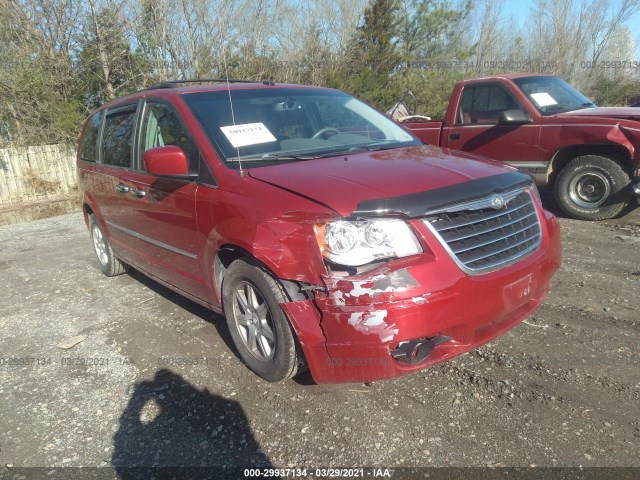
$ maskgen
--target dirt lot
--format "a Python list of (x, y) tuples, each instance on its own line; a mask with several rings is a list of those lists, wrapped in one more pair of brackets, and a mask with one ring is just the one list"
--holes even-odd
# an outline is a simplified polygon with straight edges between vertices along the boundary
[(640, 466), (640, 208), (621, 220), (590, 223), (561, 219), (564, 243), (564, 265), (556, 277), (550, 297), (534, 316), (510, 332), (478, 350), (418, 374), (368, 385), (313, 385), (308, 376), (281, 384), (268, 384), (249, 372), (234, 355), (222, 318), (174, 294), (136, 272), (111, 279), (101, 276), (79, 212), (0, 229), (0, 400), (0, 477), (18, 467), (89, 466), (126, 466), (145, 465), (198, 466), (225, 465), (293, 467), (362, 466)]

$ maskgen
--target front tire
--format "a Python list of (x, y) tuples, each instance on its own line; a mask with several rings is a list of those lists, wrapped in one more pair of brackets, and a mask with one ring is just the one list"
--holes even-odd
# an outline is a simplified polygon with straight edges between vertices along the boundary
[(284, 293), (274, 278), (257, 266), (244, 259), (240, 259), (233, 262), (227, 270), (223, 284), (223, 303), (225, 315), (232, 339), (244, 363), (255, 373), (269, 382), (279, 382), (291, 378), (296, 374), (301, 363), (301, 359), (290, 323), (279, 305), (286, 300)]
[(576, 158), (569, 162), (560, 172), (555, 183), (555, 195), (558, 205), (569, 217), (584, 220), (602, 220), (611, 218), (619, 214), (631, 203), (632, 193), (630, 188), (631, 180), (629, 175), (620, 164), (610, 158), (596, 155), (585, 155)]
[(127, 271), (128, 266), (116, 258), (100, 224), (95, 214), (91, 214), (89, 218), (89, 224), (90, 234), (94, 248), (95, 253), (101, 270), (103, 274), (109, 277), (115, 276), (123, 274)]

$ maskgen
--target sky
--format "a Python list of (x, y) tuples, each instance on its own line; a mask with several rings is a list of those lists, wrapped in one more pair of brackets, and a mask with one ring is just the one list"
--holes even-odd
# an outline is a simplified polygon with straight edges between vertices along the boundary
[[(506, 0), (504, 8), (505, 17), (508, 17), (512, 15), (519, 20), (521, 24), (525, 22), (529, 15), (532, 7), (535, 5), (535, 0)], [(626, 21), (626, 25), (632, 33), (636, 44), (636, 60), (640, 60), (640, 11)], [(612, 6), (618, 8), (623, 0), (610, 0)]]

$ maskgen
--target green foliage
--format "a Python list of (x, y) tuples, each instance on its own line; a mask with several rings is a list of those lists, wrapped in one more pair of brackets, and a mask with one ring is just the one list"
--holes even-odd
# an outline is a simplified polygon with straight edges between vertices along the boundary
[[(431, 70), (409, 69), (396, 76), (397, 82), (403, 92), (409, 90), (415, 95), (416, 101), (416, 111), (413, 113), (430, 116), (433, 118), (443, 118), (446, 112), (455, 82), (468, 77), (468, 73), (463, 71), (453, 70)], [(391, 108), (393, 103), (384, 106), (385, 109)], [(408, 105), (411, 109), (414, 105)]]
[[(528, 47), (536, 41), (528, 30), (498, 26), (496, 17), (471, 18), (473, 0), (369, 0), (357, 28), (347, 15), (323, 18), (323, 9), (304, 9), (315, 18), (296, 17), (297, 1), (283, 0), (262, 9), (262, 3), (238, 2), (255, 21), (237, 20), (240, 16), (226, 12), (219, 2), (155, 0), (120, 2), (113, 0), (27, 0), (0, 2), (0, 144), (35, 144), (76, 141), (82, 121), (91, 110), (110, 99), (163, 80), (225, 75), (224, 58), (229, 77), (329, 86), (350, 92), (386, 111), (409, 89), (417, 96), (417, 113), (439, 118), (444, 115), (454, 83), (461, 79), (495, 71), (474, 67), (462, 71), (465, 60), (521, 60), (528, 70), (560, 74), (555, 65), (545, 66), (543, 58)], [(623, 72), (611, 79), (611, 72), (596, 72), (585, 81), (585, 93), (602, 105), (624, 105), (640, 94), (640, 80)], [(469, 34), (474, 22), (492, 35)], [(468, 38), (479, 37), (477, 46)]]
[[(243, 45), (235, 54), (227, 53), (227, 69), (228, 77), (232, 79), (254, 79), (259, 81), (272, 80), (278, 76), (278, 64), (275, 58), (271, 56), (258, 53), (256, 46), (252, 44)], [(224, 78), (225, 74), (224, 65), (219, 66), (220, 76)]]
[(90, 18), (86, 20), (85, 35), (80, 44), (79, 56), (75, 66), (76, 74), (76, 89), (89, 111), (115, 96), (120, 96), (139, 89), (142, 83), (145, 72), (150, 70), (149, 61), (139, 52), (133, 52), (123, 30), (120, 16), (114, 7), (105, 7), (96, 14), (95, 19)]
[[(83, 119), (91, 110), (115, 96), (120, 96), (148, 85), (154, 81), (179, 78), (188, 74), (189, 65), (196, 65), (206, 75), (224, 76), (223, 55), (219, 52), (194, 50), (195, 59), (186, 58), (172, 30), (180, 22), (179, 17), (167, 18), (189, 3), (176, 7), (171, 2), (140, 0), (138, 18), (133, 31), (119, 3), (103, 0), (84, 2), (70, 0), (63, 5), (73, 22), (56, 24), (57, 17), (46, 20), (75, 42), (62, 45), (57, 35), (49, 38), (39, 13), (42, 4), (52, 13), (61, 5), (52, 0), (25, 0), (10, 7), (0, 17), (0, 60), (4, 66), (0, 76), (0, 100), (6, 107), (0, 110), (0, 140), (27, 144), (75, 141)], [(297, 50), (284, 54), (272, 46), (258, 45), (256, 37), (248, 34), (240, 44), (227, 43), (225, 55), (229, 77), (331, 86), (348, 91), (383, 109), (390, 108), (408, 88), (417, 95), (419, 112), (435, 115), (443, 114), (453, 82), (462, 75), (452, 70), (431, 70), (428, 65), (436, 59), (465, 59), (471, 51), (461, 38), (462, 22), (469, 14), (470, 3), (449, 4), (443, 0), (369, 0), (360, 26), (355, 29), (346, 45), (331, 44), (321, 19), (310, 23)], [(24, 8), (30, 8), (31, 15), (25, 15)]]
[[(0, 103), (4, 106), (0, 111), (0, 145), (31, 145), (75, 141), (83, 113), (68, 80), (70, 65), (66, 69), (64, 58), (39, 51), (35, 42), (31, 44), (28, 38), (21, 37), (15, 32), (8, 36), (9, 31), (5, 31), (5, 41), (1, 42), (3, 70), (0, 79)], [(30, 47), (33, 53), (29, 56), (24, 54), (26, 45)]]
[(365, 12), (363, 25), (358, 28), (348, 53), (350, 60), (346, 66), (326, 78), (328, 85), (348, 91), (383, 109), (388, 109), (399, 99), (404, 91), (410, 90), (416, 95), (419, 110), (430, 115), (442, 115), (446, 109), (453, 84), (459, 79), (465, 74), (454, 69), (440, 68), (433, 70), (434, 65), (440, 66), (465, 60), (472, 54), (472, 48), (461, 39), (461, 25), (471, 11), (471, 2), (467, 2), (458, 10), (447, 2), (436, 0), (407, 0), (400, 3), (396, 0), (373, 0)]
[(398, 14), (397, 27), (398, 25), (397, 44), (405, 68), (413, 68), (417, 62), (422, 65), (437, 61), (444, 61), (463, 60), (471, 56), (471, 49), (463, 39), (464, 30), (462, 24), (471, 12), (473, 3), (469, 0), (459, 8), (452, 7), (452, 2), (439, 0), (404, 0), (404, 7)]
[(611, 79), (604, 76), (599, 76), (596, 80), (592, 87), (584, 92), (589, 97), (599, 106), (626, 106), (631, 102), (640, 99), (640, 80), (627, 77), (625, 78)]
[(397, 5), (395, 0), (372, 0), (371, 4), (366, 8), (364, 15), (364, 22), (357, 30), (347, 50), (346, 56), (350, 59), (343, 67), (329, 76), (328, 81), (329, 85), (342, 89), (354, 94), (375, 105), (385, 105), (397, 98), (401, 92), (392, 81), (391, 75), (398, 66), (401, 59), (394, 41), (397, 13)]

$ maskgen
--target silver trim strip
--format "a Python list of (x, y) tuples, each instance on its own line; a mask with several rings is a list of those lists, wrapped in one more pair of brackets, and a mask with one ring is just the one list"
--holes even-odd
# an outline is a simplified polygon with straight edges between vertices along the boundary
[[(472, 129), (484, 128), (503, 127), (513, 127), (513, 125), (504, 124), (496, 123), (482, 123), (480, 124), (476, 123), (474, 124), (455, 124), (444, 127), (443, 128), (455, 129), (459, 128)], [(540, 127), (540, 124), (529, 123), (525, 124), (517, 125), (518, 129), (525, 127)]]
[[(444, 232), (452, 229), (466, 226), (470, 225), (484, 221), (491, 220), (498, 218), (502, 216), (511, 214), (525, 207), (527, 205), (522, 205), (516, 208), (504, 210), (499, 210), (494, 214), (490, 216), (488, 215), (486, 216), (480, 221), (476, 219), (464, 222), (438, 229), (439, 232)], [(458, 238), (448, 241), (457, 241), (463, 238)]]
[[(618, 124), (593, 124), (587, 123), (583, 124), (567, 123), (553, 123), (551, 124), (541, 124), (540, 127), (603, 127), (614, 128), (618, 126)], [(623, 120), (632, 121), (636, 121), (627, 118), (617, 117), (607, 117), (617, 121)], [(637, 131), (637, 129), (633, 127), (629, 127), (622, 125), (623, 128)]]
[(187, 251), (178, 248), (160, 241), (154, 239), (135, 231), (129, 229), (118, 224), (106, 220), (107, 225), (111, 226), (121, 231), (137, 238), (141, 240), (154, 245), (187, 257), (189, 258), (196, 259), (197, 255)]
[(504, 161), (509, 165), (518, 168), (530, 169), (541, 168), (546, 169), (550, 163), (546, 161), (539, 161), (541, 162), (533, 161), (525, 161), (521, 162), (517, 161)]
[[(473, 200), (463, 203), (453, 205), (439, 209), (428, 211), (424, 216), (429, 216), (440, 213), (455, 212), (466, 210), (479, 210), (487, 208), (493, 208), (493, 204), (492, 202), (493, 196), (489, 196)], [(503, 199), (505, 204), (512, 200), (524, 190), (522, 187), (514, 190), (505, 192), (499, 194)]]
[(548, 183), (548, 178), (547, 178), (550, 165), (550, 162), (547, 161), (543, 162), (526, 162), (506, 161), (505, 163), (513, 167), (517, 168), (530, 174), (534, 177), (536, 184), (543, 186), (546, 186)]

